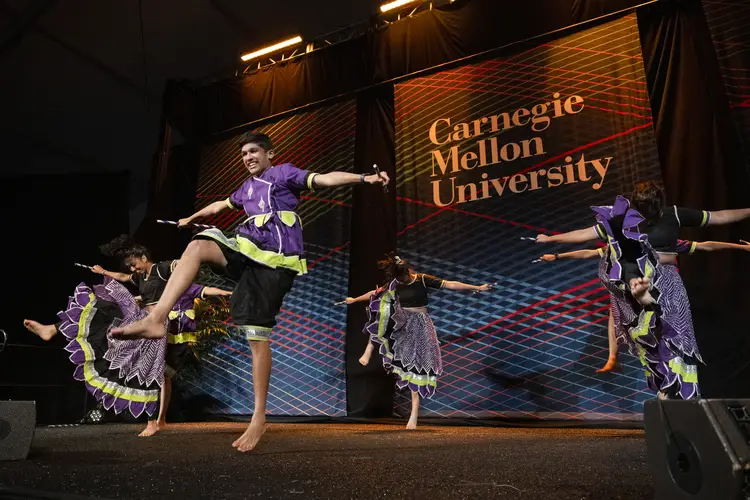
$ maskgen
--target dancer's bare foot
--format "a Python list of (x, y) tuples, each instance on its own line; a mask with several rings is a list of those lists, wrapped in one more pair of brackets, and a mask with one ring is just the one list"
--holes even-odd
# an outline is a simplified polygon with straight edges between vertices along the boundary
[(266, 428), (265, 419), (257, 421), (251, 421), (246, 430), (239, 438), (232, 443), (232, 446), (241, 452), (247, 452), (253, 450), (256, 446), (265, 432), (266, 432)]
[(122, 340), (144, 338), (154, 339), (166, 336), (166, 331), (164, 322), (159, 320), (154, 314), (151, 314), (144, 319), (121, 328), (113, 328), (111, 331), (113, 337)]
[(649, 305), (655, 302), (649, 291), (651, 282), (649, 278), (644, 277), (642, 278), (633, 278), (630, 282), (630, 289), (633, 296), (641, 305)]
[(359, 362), (362, 366), (366, 366), (369, 364), (370, 358), (370, 353), (368, 351), (359, 358)]
[(668, 400), (669, 398), (668, 394), (661, 391), (660, 390), (657, 394), (657, 398), (660, 400)]
[(57, 331), (55, 325), (44, 325), (36, 321), (26, 319), (23, 324), (26, 329), (31, 332), (38, 336), (45, 341), (48, 341), (56, 335)]
[(620, 363), (614, 358), (609, 358), (608, 362), (601, 368), (596, 370), (597, 373), (604, 373), (614, 371), (620, 371), (621, 367)]
[(410, 418), (407, 424), (406, 429), (409, 430), (416, 430), (417, 428), (417, 418)]
[(138, 436), (141, 437), (148, 437), (152, 436), (161, 430), (166, 426), (166, 422), (155, 420), (149, 420), (147, 426)]

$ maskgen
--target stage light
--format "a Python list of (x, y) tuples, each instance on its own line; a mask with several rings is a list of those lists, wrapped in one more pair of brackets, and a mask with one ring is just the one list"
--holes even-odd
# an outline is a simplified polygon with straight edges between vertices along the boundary
[(242, 61), (246, 62), (250, 60), (255, 59), (259, 57), (267, 54), (271, 54), (282, 49), (296, 45), (302, 42), (302, 38), (300, 36), (296, 36), (289, 39), (264, 48), (258, 50), (241, 56)]
[(413, 3), (418, 3), (424, 0), (396, 0), (380, 6), (380, 10), (384, 13), (397, 8)]

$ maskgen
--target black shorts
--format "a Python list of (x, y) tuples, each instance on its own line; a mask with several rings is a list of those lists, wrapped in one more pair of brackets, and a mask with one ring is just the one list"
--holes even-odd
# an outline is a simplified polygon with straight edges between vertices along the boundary
[(268, 341), (273, 327), (277, 324), (276, 317), (281, 309), (285, 295), (290, 291), (297, 273), (288, 269), (278, 268), (274, 269), (255, 262), (217, 242), (227, 261), (227, 265), (223, 272), (231, 279), (236, 282), (230, 301), (230, 312), (233, 334), (240, 335), (252, 341)]
[(190, 355), (190, 348), (188, 343), (180, 343), (178, 344), (168, 344), (166, 351), (165, 376), (174, 377), (184, 365)]

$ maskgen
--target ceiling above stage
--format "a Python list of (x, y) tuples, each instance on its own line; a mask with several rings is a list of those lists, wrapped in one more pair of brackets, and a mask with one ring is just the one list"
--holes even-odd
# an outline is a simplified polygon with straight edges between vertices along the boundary
[[(3, 151), (0, 174), (11, 175), (34, 172), (58, 172), (88, 170), (130, 170), (136, 179), (135, 189), (139, 191), (146, 187), (151, 156), (157, 142), (162, 93), (165, 81), (171, 78), (200, 79), (229, 74), (241, 65), (240, 54), (297, 33), (310, 39), (366, 19), (377, 11), (380, 0), (286, 0), (274, 1), (250, 0), (59, 0), (0, 0), (0, 147)], [(143, 39), (141, 35), (140, 5), (143, 9)], [(136, 201), (142, 204), (143, 197), (135, 192)]]

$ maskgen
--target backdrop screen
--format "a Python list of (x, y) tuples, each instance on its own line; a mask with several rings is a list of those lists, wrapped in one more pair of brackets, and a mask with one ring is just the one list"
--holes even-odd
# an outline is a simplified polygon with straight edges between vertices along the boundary
[[(297, 279), (291, 292), (287, 295), (272, 338), (273, 366), (268, 401), (268, 414), (303, 416), (317, 415), (340, 416), (346, 413), (344, 354), (346, 308), (334, 307), (333, 303), (347, 296), (348, 284), (351, 189), (336, 188), (313, 195), (304, 195), (298, 213), (303, 222), (306, 256), (310, 273)], [(269, 135), (274, 142), (277, 154), (274, 164), (289, 162), (301, 168), (321, 173), (337, 170), (351, 171), (354, 148), (356, 106), (352, 100), (320, 109), (295, 115), (255, 129)], [(251, 355), (245, 339), (231, 339), (202, 355), (200, 370), (186, 375), (183, 382), (192, 396), (208, 396), (212, 399), (211, 410), (216, 413), (250, 414), (253, 404)], [(239, 133), (233, 137), (206, 145), (202, 152), (196, 209), (229, 196), (248, 175), (240, 159)], [(243, 211), (226, 211), (209, 223), (230, 230), (245, 219)], [(217, 277), (204, 284), (222, 284)]]
[[(616, 194), (629, 192), (635, 180), (661, 177), (635, 15), (630, 16), (548, 43), (526, 47), (511, 57), (495, 59), (400, 83), (396, 89), (396, 130), (399, 207), (399, 253), (419, 271), (470, 283), (498, 283), (493, 291), (483, 294), (440, 291), (431, 295), (431, 311), (441, 340), (445, 371), (434, 398), (424, 403), (425, 415), (456, 417), (486, 417), (497, 416), (565, 419), (638, 419), (646, 397), (644, 372), (635, 358), (622, 352), (623, 371), (602, 375), (594, 371), (607, 361), (608, 296), (596, 277), (598, 260), (574, 260), (531, 264), (542, 253), (571, 251), (582, 247), (542, 246), (519, 239), (592, 226), (595, 222), (589, 206), (612, 203)], [(408, 414), (409, 400), (404, 393), (397, 398), (399, 410)]]
[(750, 23), (750, 4), (742, 0), (703, 0), (703, 7), (714, 44), (725, 86), (726, 94), (730, 104), (731, 113), (735, 123), (743, 150), (747, 174), (750, 175), (750, 31), (747, 27)]

